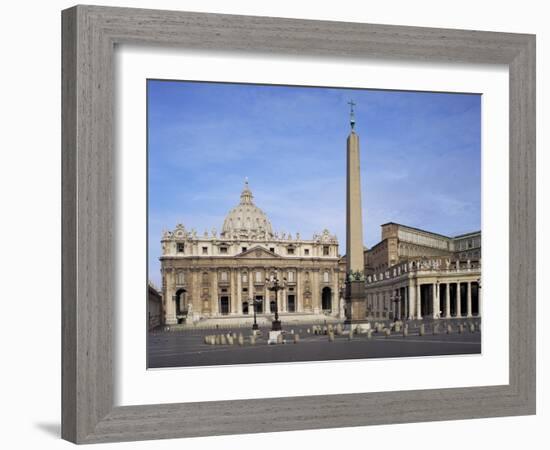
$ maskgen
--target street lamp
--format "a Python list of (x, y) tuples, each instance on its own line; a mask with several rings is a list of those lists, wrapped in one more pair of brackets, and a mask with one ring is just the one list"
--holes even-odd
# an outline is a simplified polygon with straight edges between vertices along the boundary
[(400, 318), (397, 317), (398, 305), (401, 299), (401, 295), (400, 295), (399, 291), (395, 290), (396, 293), (391, 296), (390, 298), (394, 303), (395, 301), (395, 305), (394, 312), (395, 310), (394, 317), (394, 321), (396, 321), (401, 318), (399, 317)]
[(286, 278), (283, 278), (283, 284), (275, 277), (270, 278), (272, 279), (266, 278), (266, 282), (268, 283), (268, 290), (275, 292), (275, 319), (272, 323), (272, 331), (281, 331), (281, 322), (278, 315), (278, 291), (284, 289), (284, 282), (286, 282)]
[(258, 330), (257, 317), (257, 305), (258, 305), (263, 301), (260, 299), (255, 299), (251, 298), (248, 303), (252, 303), (253, 307), (254, 321), (252, 328), (252, 330)]

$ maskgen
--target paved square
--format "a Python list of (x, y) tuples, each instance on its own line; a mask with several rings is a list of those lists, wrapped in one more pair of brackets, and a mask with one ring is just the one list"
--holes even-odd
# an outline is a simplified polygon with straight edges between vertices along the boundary
[[(452, 335), (441, 332), (435, 335), (431, 334), (431, 330), (423, 336), (419, 336), (417, 328), (412, 328), (406, 338), (400, 333), (392, 332), (392, 336), (386, 337), (381, 333), (373, 333), (369, 340), (366, 334), (354, 335), (352, 341), (345, 335), (335, 336), (334, 341), (330, 343), (328, 335), (307, 334), (306, 330), (312, 327), (306, 325), (291, 328), (294, 332), (300, 335), (299, 343), (294, 344), (291, 329), (285, 329), (284, 337), (286, 344), (267, 345), (268, 328), (261, 329), (261, 336), (256, 339), (255, 346), (250, 343), (251, 329), (188, 330), (182, 331), (157, 331), (148, 335), (148, 368), (225, 365), (259, 363), (296, 362), (353, 359), (401, 357), (470, 354), (481, 354), (481, 334), (478, 330), (472, 333), (466, 329), (461, 335), (454, 326)], [(209, 345), (204, 342), (205, 335), (222, 334), (243, 333), (244, 345)]]

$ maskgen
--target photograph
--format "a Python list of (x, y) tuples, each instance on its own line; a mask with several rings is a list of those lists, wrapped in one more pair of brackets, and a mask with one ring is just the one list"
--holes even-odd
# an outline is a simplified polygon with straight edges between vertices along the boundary
[(147, 294), (147, 368), (156, 368), (473, 354), (481, 354), (482, 279), (481, 275), (481, 94), (471, 93), (422, 92), (147, 79), (147, 241), (148, 265)]

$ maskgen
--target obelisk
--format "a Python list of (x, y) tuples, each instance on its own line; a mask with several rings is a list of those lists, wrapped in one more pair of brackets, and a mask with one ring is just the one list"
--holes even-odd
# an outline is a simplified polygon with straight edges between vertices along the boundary
[(346, 295), (346, 317), (348, 322), (354, 322), (365, 320), (366, 316), (364, 270), (364, 259), (361, 192), (360, 169), (360, 155), (359, 138), (355, 131), (354, 101), (350, 101), (350, 133), (347, 139), (347, 181), (346, 224), (346, 268), (347, 272)]

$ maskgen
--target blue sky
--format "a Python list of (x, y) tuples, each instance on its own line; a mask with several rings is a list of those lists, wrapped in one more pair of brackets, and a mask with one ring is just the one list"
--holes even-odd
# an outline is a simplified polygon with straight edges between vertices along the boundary
[(150, 279), (160, 286), (159, 260), (161, 232), (180, 223), (201, 233), (206, 229), (221, 229), (225, 215), (238, 202), (244, 179), (248, 177), (256, 204), (266, 212), (275, 230), (301, 234), (304, 239), (327, 228), (339, 237), (341, 254), (345, 254), (345, 177), (346, 139), (349, 132), (349, 99), (356, 103), (356, 130), (360, 138), (364, 239), (368, 248), (380, 241), (380, 225), (390, 220), (447, 235), (454, 235), (480, 229), (481, 143), (481, 96), (461, 94), (227, 84), (148, 80), (148, 175), (149, 215), (148, 243)]

